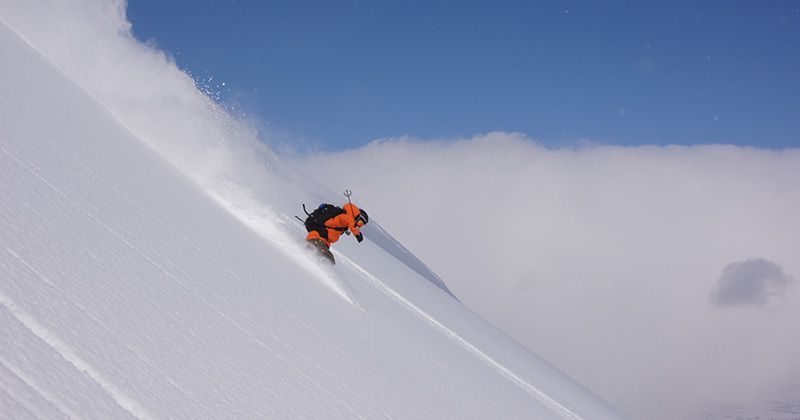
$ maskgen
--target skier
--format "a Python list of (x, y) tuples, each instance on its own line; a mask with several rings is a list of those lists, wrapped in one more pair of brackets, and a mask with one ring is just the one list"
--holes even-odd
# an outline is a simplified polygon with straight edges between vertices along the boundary
[(304, 223), (308, 233), (306, 240), (310, 247), (335, 264), (335, 259), (330, 250), (330, 245), (338, 241), (342, 233), (349, 235), (353, 234), (359, 243), (363, 241), (363, 235), (359, 229), (368, 223), (368, 215), (364, 210), (351, 203), (344, 204), (342, 208), (329, 204), (323, 203), (317, 209), (310, 213)]

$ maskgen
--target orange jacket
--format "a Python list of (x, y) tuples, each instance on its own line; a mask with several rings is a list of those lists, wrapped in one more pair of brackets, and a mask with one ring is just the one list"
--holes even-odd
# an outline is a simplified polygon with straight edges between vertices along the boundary
[(360, 210), (357, 206), (348, 203), (343, 206), (345, 212), (339, 215), (329, 219), (325, 223), (328, 236), (327, 240), (320, 235), (318, 231), (311, 231), (307, 236), (306, 240), (317, 239), (321, 240), (329, 246), (338, 241), (342, 233), (348, 229), (355, 235), (360, 234), (359, 225), (358, 227), (354, 218), (360, 214)]

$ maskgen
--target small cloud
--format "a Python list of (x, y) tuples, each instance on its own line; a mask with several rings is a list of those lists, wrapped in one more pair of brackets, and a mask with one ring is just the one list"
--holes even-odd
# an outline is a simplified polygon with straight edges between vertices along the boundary
[(711, 295), (711, 301), (715, 306), (757, 305), (763, 306), (772, 300), (783, 295), (788, 287), (793, 281), (791, 276), (784, 273), (780, 266), (763, 258), (753, 258), (745, 261), (728, 264), (723, 270), (714, 290)]

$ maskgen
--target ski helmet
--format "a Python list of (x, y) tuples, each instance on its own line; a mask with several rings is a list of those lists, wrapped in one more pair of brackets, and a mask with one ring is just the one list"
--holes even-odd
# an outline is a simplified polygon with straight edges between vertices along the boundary
[(365, 225), (367, 224), (369, 219), (368, 214), (363, 210), (365, 209), (359, 209), (360, 211), (358, 215), (355, 217), (357, 223), (359, 220), (363, 222), (364, 226)]

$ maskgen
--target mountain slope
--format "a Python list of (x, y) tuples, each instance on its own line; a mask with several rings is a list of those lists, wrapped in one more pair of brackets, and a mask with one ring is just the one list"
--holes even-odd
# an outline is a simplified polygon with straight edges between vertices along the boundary
[(290, 214), (260, 209), (204, 189), (176, 169), (127, 129), (102, 105), (3, 25), (0, 33), (0, 163), (0, 414), (15, 418), (617, 418), (604, 403), (467, 310), (443, 290), (374, 243), (344, 242), (337, 247), (340, 264), (330, 269), (315, 265), (293, 238), (303, 237), (299, 226), (286, 224)]

